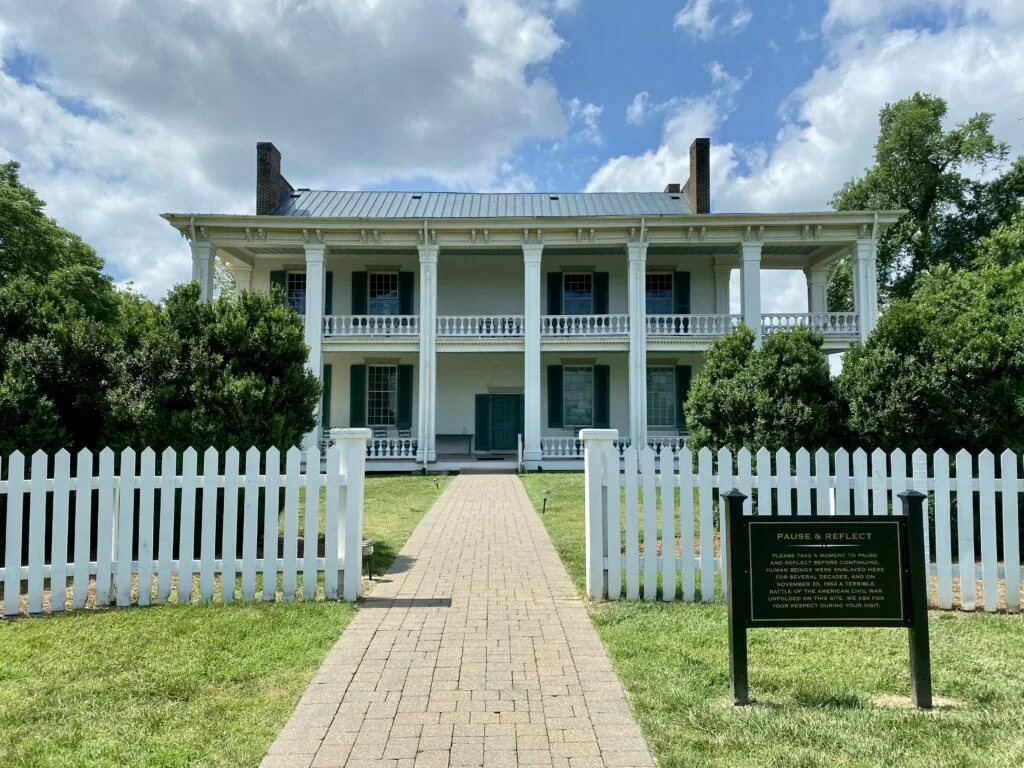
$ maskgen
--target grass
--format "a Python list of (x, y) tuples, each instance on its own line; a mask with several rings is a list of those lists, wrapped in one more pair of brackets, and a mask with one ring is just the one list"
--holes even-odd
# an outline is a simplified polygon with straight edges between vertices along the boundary
[[(255, 766), (285, 721), (324, 656), (355, 613), (355, 606), (336, 601), (274, 604), (177, 606), (98, 610), (0, 623), (0, 766)], [(385, 569), (424, 513), (440, 493), (431, 477), (368, 477), (366, 488), (366, 536), (377, 541), (374, 572)]]
[[(728, 702), (727, 616), (722, 604), (617, 602), (588, 604), (591, 616), (626, 690), (635, 713), (660, 766), (768, 766), (806, 768), (821, 766), (966, 766), (1007, 767), (1024, 765), (1024, 620), (1021, 616), (931, 612), (930, 633), (934, 692), (946, 704), (929, 713), (896, 706), (908, 692), (907, 632), (893, 629), (814, 629), (756, 630), (749, 632), (750, 684), (755, 706), (734, 709)], [(575, 584), (584, 591), (583, 480), (579, 474), (537, 474), (523, 479), (530, 497), (539, 511), (543, 489), (552, 491), (543, 521)]]

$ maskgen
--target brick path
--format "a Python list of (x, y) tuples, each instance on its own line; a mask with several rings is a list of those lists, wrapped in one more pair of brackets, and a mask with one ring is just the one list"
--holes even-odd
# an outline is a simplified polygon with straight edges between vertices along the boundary
[(426, 768), (453, 766), (559, 766), (565, 768), (612, 766), (643, 768), (654, 765), (606, 653), (519, 479), (510, 474), (456, 477), (415, 530), (392, 567), (341, 636), (262, 763), (265, 768), (324, 766)]

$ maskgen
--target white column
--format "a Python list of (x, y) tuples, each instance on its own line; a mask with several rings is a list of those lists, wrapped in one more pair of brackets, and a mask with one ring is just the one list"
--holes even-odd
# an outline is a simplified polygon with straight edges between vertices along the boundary
[(243, 292), (251, 290), (251, 285), (252, 269), (248, 267), (241, 267), (233, 266), (231, 270), (234, 283), (234, 292), (237, 297)]
[(732, 267), (726, 260), (717, 255), (714, 259), (715, 303), (715, 314), (730, 314), (730, 284)]
[(524, 461), (530, 466), (541, 460), (541, 277), (542, 244), (523, 244), (524, 272)]
[(740, 267), (741, 277), (741, 312), (743, 322), (754, 331), (756, 335), (755, 346), (760, 348), (762, 339), (762, 329), (760, 283), (760, 265), (762, 242), (742, 242)]
[(194, 242), (191, 244), (192, 256), (192, 280), (200, 284), (200, 301), (204, 303), (211, 300), (213, 292), (214, 261), (217, 249), (207, 240)]
[(628, 243), (628, 298), (629, 320), (628, 384), (629, 394), (629, 419), (630, 437), (638, 449), (647, 443), (646, 361), (646, 295), (645, 284), (647, 243)]
[(829, 265), (804, 268), (807, 289), (808, 307), (808, 313), (822, 313), (827, 312), (827, 298)]
[[(323, 366), (322, 357), (322, 330), (324, 307), (324, 262), (325, 246), (321, 244), (305, 245), (306, 277), (306, 300), (304, 320), (304, 332), (305, 342), (309, 350), (307, 366), (318, 381), (322, 381)], [(320, 432), (320, 416), (322, 404), (322, 398), (316, 409), (316, 422), (313, 429), (306, 437), (305, 448), (317, 445)]]
[(877, 323), (878, 310), (877, 305), (877, 285), (875, 243), (871, 238), (857, 240), (853, 256), (854, 308), (859, 316), (858, 321), (860, 329), (861, 340), (865, 341)]
[(436, 310), (438, 246), (434, 245), (419, 246), (420, 283), (419, 390), (418, 401), (419, 405), (417, 437), (417, 461), (423, 463), (436, 462), (436, 336), (437, 314)]

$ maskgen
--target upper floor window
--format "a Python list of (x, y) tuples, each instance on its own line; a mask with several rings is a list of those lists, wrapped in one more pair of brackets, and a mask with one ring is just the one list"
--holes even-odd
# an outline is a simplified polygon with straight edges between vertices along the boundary
[(396, 365), (369, 365), (367, 369), (367, 406), (366, 410), (367, 418), (366, 422), (367, 426), (396, 426), (398, 370)]
[(370, 315), (398, 315), (400, 311), (399, 286), (399, 277), (397, 272), (371, 272), (368, 277), (369, 287), (369, 296), (368, 309)]
[(588, 272), (582, 273), (563, 273), (562, 313), (566, 315), (590, 315), (594, 313), (593, 304), (593, 274)]
[(676, 423), (676, 400), (675, 371), (672, 366), (649, 366), (646, 373), (647, 385), (647, 416), (648, 426), (655, 427), (674, 427)]
[(586, 366), (566, 366), (563, 370), (563, 426), (569, 428), (591, 427), (594, 422), (594, 372), (592, 367)]
[(646, 277), (646, 314), (651, 315), (670, 314), (674, 313), (673, 284), (673, 277), (671, 273), (648, 273)]
[(306, 273), (302, 272), (291, 272), (287, 273), (286, 288), (287, 303), (297, 312), (304, 315), (306, 308)]

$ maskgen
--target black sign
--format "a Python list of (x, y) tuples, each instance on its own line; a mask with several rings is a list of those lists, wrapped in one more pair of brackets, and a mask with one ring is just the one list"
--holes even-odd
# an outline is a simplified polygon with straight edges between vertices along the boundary
[(923, 506), (924, 495), (914, 491), (900, 494), (904, 514), (895, 516), (764, 517), (743, 515), (744, 494), (734, 490), (722, 495), (729, 505), (726, 520), (728, 568), (728, 597), (731, 681), (734, 704), (748, 704), (746, 631), (750, 628), (810, 626), (903, 627), (910, 630), (911, 697), (918, 707), (931, 708), (931, 692), (927, 621), (927, 584), (924, 567)]

